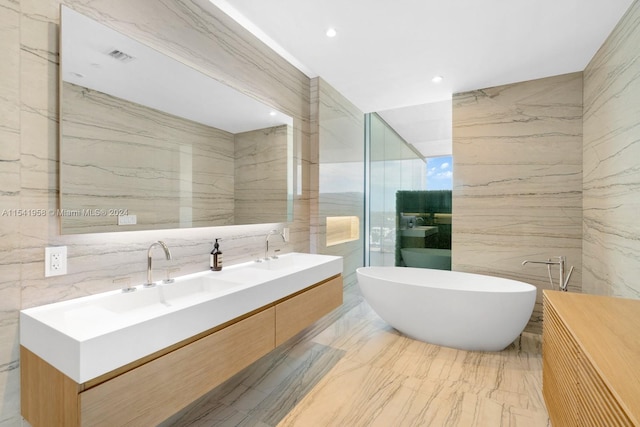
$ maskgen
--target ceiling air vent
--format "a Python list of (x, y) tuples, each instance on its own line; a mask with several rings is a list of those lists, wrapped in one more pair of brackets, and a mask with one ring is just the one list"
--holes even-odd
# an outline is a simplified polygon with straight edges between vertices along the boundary
[(132, 56), (125, 53), (120, 50), (116, 49), (110, 50), (107, 54), (113, 58), (121, 62), (126, 63), (131, 61), (136, 58)]

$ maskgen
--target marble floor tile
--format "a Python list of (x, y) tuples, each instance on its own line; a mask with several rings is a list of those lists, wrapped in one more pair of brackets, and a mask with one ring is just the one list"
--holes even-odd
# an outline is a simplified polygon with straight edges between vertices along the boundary
[(345, 351), (314, 343), (308, 340), (300, 341), (296, 337), (242, 371), (179, 413), (162, 423), (161, 426), (213, 426), (224, 425), (261, 426), (265, 425), (274, 426), (311, 390), (344, 355)]
[(550, 425), (542, 395), (541, 336), (527, 332), (502, 352), (470, 352), (441, 347), (407, 338), (386, 324), (360, 299), (351, 297), (348, 304), (241, 372), (166, 422), (161, 426), (256, 426), (260, 427), (367, 426), (401, 427), (408, 426), (496, 426), (533, 427)]

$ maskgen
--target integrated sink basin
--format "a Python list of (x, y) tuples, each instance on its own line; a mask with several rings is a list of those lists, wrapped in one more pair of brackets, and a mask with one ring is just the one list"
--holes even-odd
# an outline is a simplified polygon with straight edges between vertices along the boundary
[(22, 310), (20, 314), (20, 344), (78, 383), (83, 383), (262, 307), (286, 297), (324, 280), (342, 273), (343, 266), (342, 257), (314, 254), (290, 253), (268, 261), (245, 263), (226, 267), (219, 272), (209, 271), (177, 277), (173, 283), (147, 288), (139, 285), (134, 292), (113, 291)]

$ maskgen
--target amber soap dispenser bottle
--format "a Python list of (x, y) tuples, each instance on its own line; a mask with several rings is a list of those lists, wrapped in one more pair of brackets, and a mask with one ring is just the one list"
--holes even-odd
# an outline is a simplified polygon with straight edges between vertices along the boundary
[(223, 256), (222, 252), (219, 248), (218, 240), (222, 240), (217, 238), (215, 240), (214, 247), (210, 255), (210, 269), (214, 271), (221, 271), (223, 264)]

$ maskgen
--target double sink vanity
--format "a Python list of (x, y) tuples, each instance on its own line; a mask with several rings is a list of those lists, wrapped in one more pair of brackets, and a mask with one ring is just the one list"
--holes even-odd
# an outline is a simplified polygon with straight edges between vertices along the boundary
[(220, 271), (205, 271), (176, 278), (174, 282), (150, 287), (137, 286), (134, 292), (113, 291), (23, 310), (20, 315), (21, 383), (22, 415), (35, 427), (46, 425), (151, 425), (163, 421), (342, 304), (342, 258), (337, 256), (291, 253), (263, 262), (250, 262), (227, 267)]

